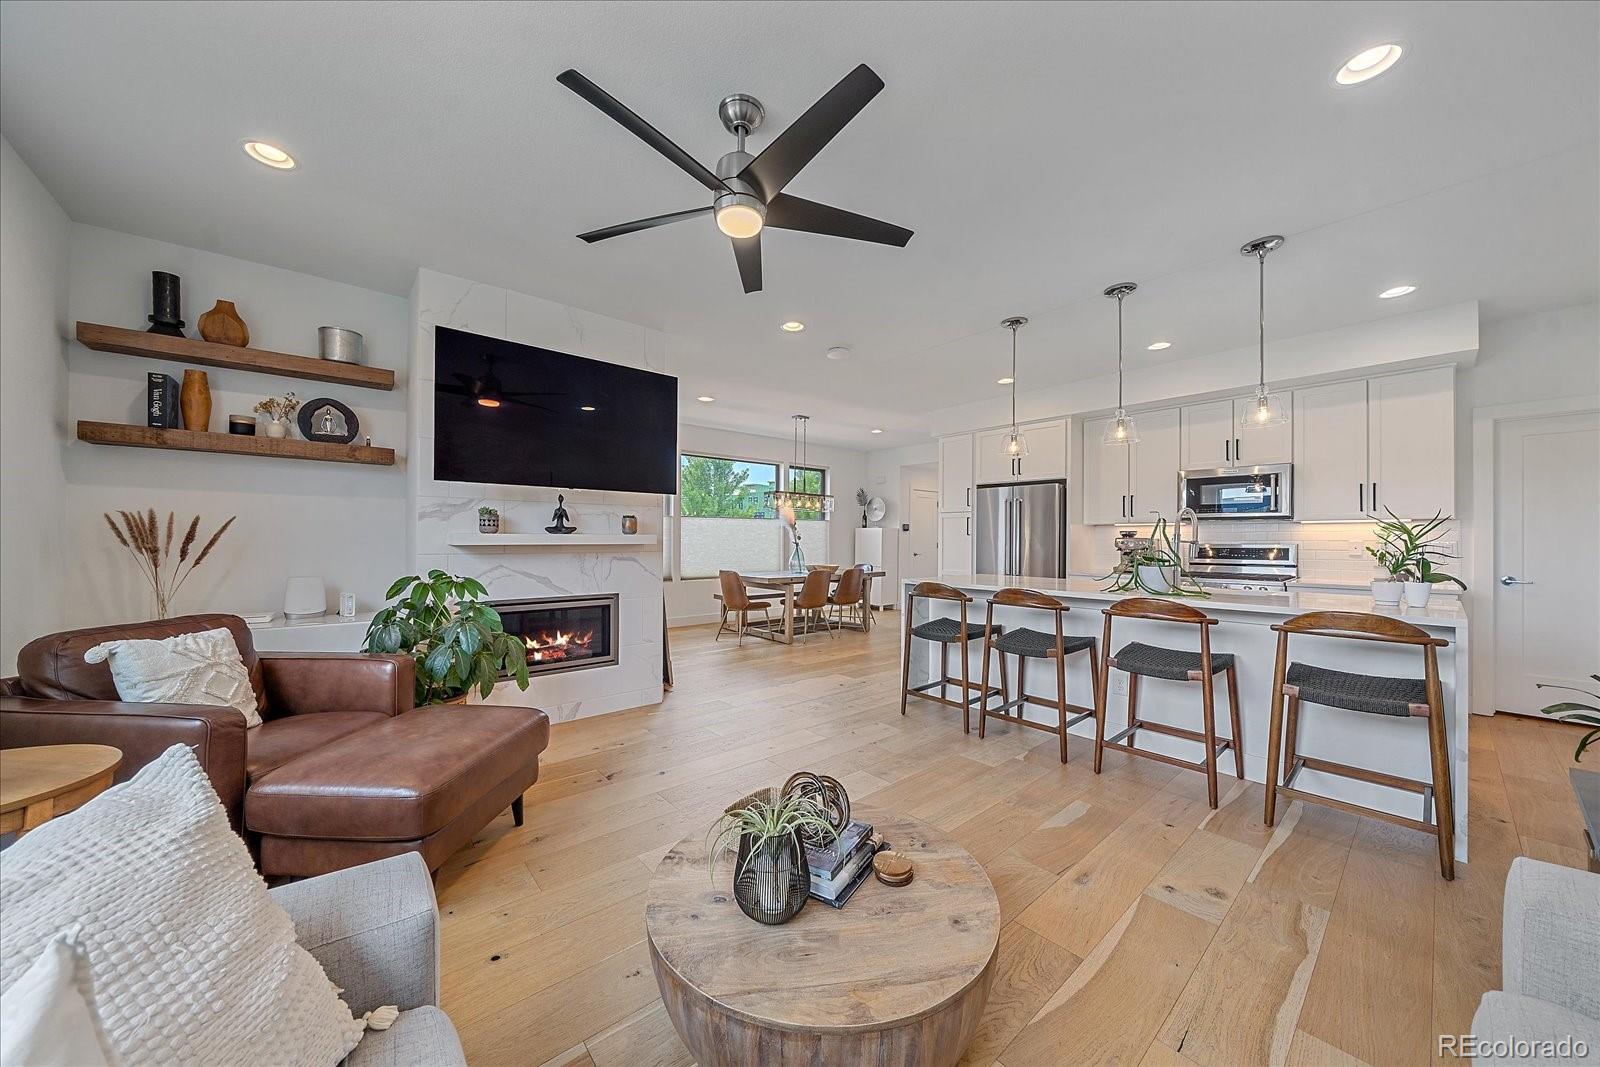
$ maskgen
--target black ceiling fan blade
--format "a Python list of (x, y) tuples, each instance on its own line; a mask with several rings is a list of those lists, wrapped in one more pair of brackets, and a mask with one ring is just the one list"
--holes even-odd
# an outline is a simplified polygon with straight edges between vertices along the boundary
[(663, 225), (711, 213), (713, 209), (710, 205), (698, 208), (651, 217), (587, 232), (577, 236), (586, 243), (593, 243), (613, 237)]
[(655, 149), (707, 188), (719, 193), (728, 191), (726, 185), (711, 171), (654, 127), (598, 86), (574, 69), (568, 69), (557, 76), (557, 81), (586, 100)]
[(748, 238), (732, 238), (731, 241), (745, 294), (762, 290), (762, 269), (760, 233)]
[(843, 78), (779, 135), (738, 176), (755, 185), (769, 203), (810, 160), (884, 88), (884, 83), (867, 65), (861, 64)]
[(768, 205), (765, 226), (904, 247), (915, 233), (911, 230), (879, 220), (787, 194), (779, 194)]

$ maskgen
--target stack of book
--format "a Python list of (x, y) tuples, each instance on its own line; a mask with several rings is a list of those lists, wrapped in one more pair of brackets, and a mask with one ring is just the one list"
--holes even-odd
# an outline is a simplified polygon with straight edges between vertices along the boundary
[(807, 847), (807, 860), (810, 871), (810, 896), (834, 908), (841, 908), (859, 885), (871, 875), (874, 851), (871, 825), (852, 820), (835, 840), (822, 847)]

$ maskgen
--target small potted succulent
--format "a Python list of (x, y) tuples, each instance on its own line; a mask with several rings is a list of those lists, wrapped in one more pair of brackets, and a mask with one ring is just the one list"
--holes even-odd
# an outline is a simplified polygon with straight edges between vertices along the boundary
[(1450, 583), (1465, 591), (1466, 587), (1461, 580), (1438, 569), (1433, 561), (1460, 558), (1434, 547), (1444, 535), (1443, 526), (1453, 519), (1438, 512), (1430, 519), (1412, 524), (1388, 511), (1389, 518), (1379, 522), (1373, 530), (1380, 544), (1367, 547), (1367, 552), (1377, 561), (1383, 576), (1371, 583), (1375, 603), (1380, 606), (1398, 606), (1403, 596), (1409, 606), (1421, 608), (1429, 602), (1433, 585)]
[(489, 506), (480, 506), (478, 510), (478, 529), (480, 533), (489, 534), (497, 534), (500, 530), (500, 514), (497, 509)]

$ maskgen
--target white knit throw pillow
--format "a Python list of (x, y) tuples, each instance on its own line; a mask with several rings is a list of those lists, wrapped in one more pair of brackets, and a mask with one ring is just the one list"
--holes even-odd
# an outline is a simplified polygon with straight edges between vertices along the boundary
[(90, 969), (96, 1009), (117, 1057), (123, 1064), (335, 1064), (356, 1046), (363, 1031), (316, 960), (296, 942), (293, 920), (269, 895), (199, 763), (186, 747), (176, 744), (127, 782), (27, 834), (4, 852), (0, 871), (0, 992), (19, 979), (62, 929), (74, 928)]
[(248, 671), (231, 633), (226, 627), (206, 631), (179, 634), (165, 639), (113, 640), (99, 644), (85, 651), (85, 662), (96, 663), (107, 660), (120, 699), (132, 702), (218, 705), (235, 707), (244, 714), (248, 728), (262, 724)]

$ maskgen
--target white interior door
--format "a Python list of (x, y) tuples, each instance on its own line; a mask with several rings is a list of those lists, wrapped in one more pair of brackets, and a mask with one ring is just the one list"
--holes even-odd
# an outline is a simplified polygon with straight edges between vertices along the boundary
[(1571, 694), (1535, 689), (1536, 682), (1594, 689), (1588, 675), (1600, 672), (1600, 558), (1595, 549), (1595, 531), (1600, 528), (1600, 412), (1506, 421), (1497, 428), (1495, 482), (1495, 706), (1497, 710), (1530, 714)]
[(911, 528), (905, 534), (906, 554), (902, 572), (902, 578), (919, 579), (935, 576), (937, 569), (939, 495), (928, 489), (913, 489), (908, 521)]

